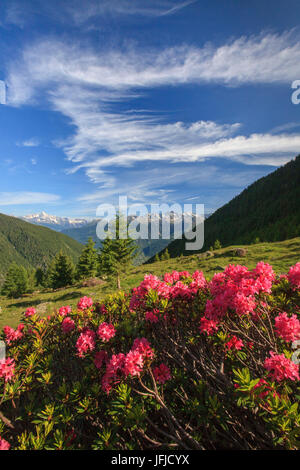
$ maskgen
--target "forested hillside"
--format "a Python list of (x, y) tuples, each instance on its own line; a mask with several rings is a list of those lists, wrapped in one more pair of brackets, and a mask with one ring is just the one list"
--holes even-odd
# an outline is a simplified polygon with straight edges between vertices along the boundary
[[(300, 154), (294, 159), (267, 176), (258, 180), (233, 199), (210, 216), (205, 222), (205, 241), (203, 250), (208, 250), (217, 239), (224, 246), (235, 244), (249, 244), (259, 240), (272, 242), (284, 240), (299, 236), (300, 231)], [(191, 254), (191, 252), (185, 252), (185, 239), (173, 241), (168, 247), (170, 255), (174, 257), (183, 254)]]
[(55, 256), (58, 251), (62, 250), (76, 262), (82, 248), (81, 244), (69, 237), (44, 227), (31, 224), (14, 217), (0, 214), (0, 275), (6, 272), (11, 263), (14, 262), (27, 268), (40, 266), (42, 263), (46, 263)]

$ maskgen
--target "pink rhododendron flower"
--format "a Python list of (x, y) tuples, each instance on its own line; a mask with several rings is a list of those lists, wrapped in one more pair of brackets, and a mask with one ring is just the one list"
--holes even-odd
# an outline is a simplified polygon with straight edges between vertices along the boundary
[(256, 303), (253, 297), (254, 296), (246, 296), (245, 294), (237, 292), (234, 296), (231, 303), (231, 307), (235, 309), (236, 313), (239, 315), (248, 314), (253, 312), (256, 306)]
[(64, 333), (68, 333), (74, 330), (75, 328), (75, 324), (74, 320), (69, 317), (65, 317), (63, 321), (61, 326)]
[(24, 328), (24, 324), (20, 323), (22, 324), (19, 324), (16, 330), (8, 326), (5, 326), (3, 329), (4, 334), (6, 343), (9, 344), (23, 337), (23, 333), (22, 332)]
[(206, 287), (206, 282), (202, 272), (197, 271), (192, 275), (187, 271), (177, 272), (179, 271), (174, 271), (171, 273), (166, 273), (164, 276), (164, 280), (162, 281), (156, 276), (149, 274), (145, 275), (144, 279), (137, 288), (133, 288), (130, 304), (130, 311), (135, 311), (137, 308), (145, 306), (145, 298), (150, 290), (155, 290), (160, 298), (167, 299), (174, 298), (188, 300), (194, 297), (201, 288)]
[(94, 360), (94, 363), (97, 369), (101, 369), (102, 366), (105, 361), (106, 363), (107, 357), (107, 352), (103, 350), (96, 352)]
[(93, 300), (90, 298), (86, 296), (83, 296), (79, 301), (77, 305), (78, 310), (85, 310), (93, 306)]
[(154, 352), (146, 338), (136, 338), (134, 341), (132, 348), (132, 350), (136, 350), (142, 355), (145, 360), (147, 358), (152, 359), (154, 356)]
[(100, 313), (104, 315), (107, 315), (108, 313), (108, 312), (104, 304), (103, 303), (100, 307)]
[(288, 379), (295, 381), (296, 380), (300, 380), (299, 373), (299, 365), (294, 363), (283, 354), (278, 355), (271, 351), (270, 352), (270, 357), (266, 359), (264, 363), (264, 367), (268, 370), (273, 379), (279, 382)]
[(1, 438), (1, 435), (0, 437), (0, 450), (8, 450), (10, 449), (10, 445), (5, 439)]
[(286, 312), (281, 312), (275, 319), (275, 326), (276, 334), (283, 339), (288, 342), (293, 341), (300, 339), (300, 322), (295, 314), (290, 317), (289, 318)]
[(157, 323), (159, 321), (158, 316), (153, 312), (155, 311), (147, 311), (145, 314), (145, 319), (151, 323)]
[(201, 333), (205, 333), (209, 336), (213, 334), (214, 332), (218, 330), (218, 327), (217, 322), (213, 321), (215, 320), (210, 320), (204, 317), (203, 316), (200, 320), (200, 331)]
[(102, 389), (108, 394), (111, 389), (113, 384), (118, 384), (123, 376), (124, 378), (124, 370), (125, 356), (122, 352), (116, 355), (113, 355), (109, 361), (106, 366), (106, 371), (102, 379)]
[(132, 350), (125, 356), (124, 371), (125, 375), (138, 376), (141, 372), (143, 368), (143, 355), (136, 349), (137, 350)]
[(70, 314), (72, 310), (70, 306), (64, 306), (59, 309), (59, 315), (64, 316), (66, 316)]
[(25, 316), (28, 317), (32, 316), (36, 314), (36, 309), (32, 307), (29, 307), (25, 312)]
[(166, 365), (162, 363), (160, 366), (154, 368), (153, 370), (153, 374), (156, 381), (160, 384), (164, 384), (167, 380), (171, 379), (171, 375), (170, 370)]
[(287, 275), (289, 281), (291, 285), (294, 289), (300, 289), (300, 261), (290, 268), (290, 269)]
[(15, 363), (13, 359), (8, 357), (6, 360), (4, 359), (0, 361), (0, 378), (4, 378), (5, 382), (6, 382), (10, 381), (13, 377), (15, 368)]
[(208, 286), (213, 298), (208, 300), (206, 306), (205, 315), (208, 319), (218, 321), (229, 312), (231, 315), (233, 310), (238, 316), (249, 314), (258, 316), (256, 311), (257, 303), (255, 296), (263, 292), (267, 293), (271, 293), (272, 284), (275, 279), (275, 275), (271, 266), (266, 263), (259, 262), (254, 270), (250, 271), (245, 267), (238, 265), (229, 265), (225, 268), (224, 272), (215, 274)]
[(225, 348), (229, 349), (227, 350), (233, 349), (237, 350), (241, 350), (244, 345), (242, 340), (237, 338), (236, 336), (232, 336), (232, 338), (225, 344)]
[(269, 395), (271, 392), (271, 394), (273, 397), (278, 396), (279, 398), (279, 394), (269, 385), (267, 381), (261, 378), (257, 384), (253, 387), (253, 390), (257, 390), (260, 392), (258, 396), (262, 399)]
[(95, 332), (89, 329), (85, 328), (81, 334), (80, 335), (76, 343), (76, 347), (78, 352), (78, 356), (83, 358), (85, 354), (89, 351), (93, 351), (95, 347), (95, 340), (96, 336)]
[(100, 337), (101, 338), (103, 342), (108, 342), (111, 338), (115, 336), (116, 331), (113, 325), (105, 322), (104, 322), (99, 325), (97, 332), (98, 337)]
[(206, 280), (202, 271), (195, 271), (192, 275), (193, 280), (190, 285), (191, 288), (197, 287), (198, 288), (204, 288), (208, 285), (207, 284)]

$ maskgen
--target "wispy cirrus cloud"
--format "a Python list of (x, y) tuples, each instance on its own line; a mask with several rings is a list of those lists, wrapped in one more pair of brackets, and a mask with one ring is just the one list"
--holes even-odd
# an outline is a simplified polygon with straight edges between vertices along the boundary
[(84, 5), (78, 0), (66, 2), (65, 9), (76, 24), (82, 25), (84, 23), (100, 17), (111, 16), (134, 16), (155, 17), (174, 14), (193, 3), (194, 3), (198, 0), (175, 1), (167, 0), (151, 0), (151, 2), (143, 0), (102, 0), (101, 2), (93, 0), (88, 0)]
[(23, 205), (51, 203), (56, 202), (60, 200), (60, 196), (58, 195), (47, 193), (38, 192), (22, 191), (17, 191), (15, 192), (0, 192), (0, 206), (19, 205)]
[(94, 22), (99, 28), (99, 21), (112, 18), (133, 18), (137, 17), (152, 18), (169, 15), (173, 15), (192, 4), (198, 1), (198, 0), (124, 0), (86, 0), (83, 2), (80, 0), (52, 0), (48, 3), (43, 0), (32, 0), (29, 4), (27, 0), (8, 0), (2, 7), (3, 15), (3, 19), (0, 23), (0, 26), (9, 25), (15, 26), (22, 29), (46, 16), (49, 21), (61, 22), (82, 28), (84, 26), (93, 27)]
[(36, 138), (31, 138), (21, 142), (17, 142), (16, 145), (20, 147), (36, 147), (40, 145), (40, 141)]
[[(199, 48), (187, 45), (166, 48), (162, 50), (130, 48), (126, 50), (91, 49), (50, 39), (27, 47), (23, 50), (22, 57), (11, 65), (8, 80), (8, 99), (10, 104), (17, 105), (26, 103), (36, 97), (37, 92), (55, 92), (58, 86), (65, 84), (75, 86), (86, 87), (94, 92), (106, 91), (112, 94), (105, 97), (107, 101), (120, 98), (126, 99), (129, 91), (137, 93), (143, 90), (163, 86), (176, 86), (191, 84), (219, 83), (223, 85), (238, 86), (246, 84), (266, 84), (291, 83), (300, 73), (300, 36), (293, 31), (280, 34), (261, 34), (257, 36), (243, 37), (238, 38), (218, 47), (209, 44)], [(115, 92), (124, 96), (112, 96)]]
[[(202, 85), (209, 83), (218, 83), (225, 86), (238, 86), (262, 83), (271, 84), (290, 83), (296, 76), (300, 76), (300, 37), (293, 31), (280, 34), (262, 34), (255, 36), (238, 38), (220, 46), (206, 45), (201, 48), (185, 45), (161, 50), (130, 48), (126, 50), (100, 50), (62, 43), (52, 39), (26, 47), (20, 59), (11, 64), (8, 77), (8, 103), (14, 106), (37, 103), (46, 96), (51, 108), (68, 117), (75, 129), (68, 139), (57, 143), (64, 151), (70, 161), (74, 163), (73, 171), (83, 169), (91, 181), (98, 184), (104, 194), (111, 194), (121, 189), (117, 168), (137, 165), (142, 162), (156, 164), (160, 162), (176, 163), (181, 162), (192, 163), (218, 157), (242, 162), (248, 165), (266, 165), (277, 166), (286, 162), (300, 150), (300, 134), (288, 134), (283, 132), (242, 134), (241, 123), (217, 123), (212, 121), (182, 122), (167, 122), (159, 115), (135, 111), (140, 95), (162, 86), (182, 86), (192, 83)], [(150, 180), (140, 187), (140, 193), (152, 195)], [(131, 110), (122, 112), (118, 106), (122, 101), (132, 105)]]

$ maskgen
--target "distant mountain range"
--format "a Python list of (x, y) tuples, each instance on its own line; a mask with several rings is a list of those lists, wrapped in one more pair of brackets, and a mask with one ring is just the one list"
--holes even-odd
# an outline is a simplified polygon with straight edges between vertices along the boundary
[[(90, 220), (83, 218), (75, 218), (61, 217), (47, 214), (46, 212), (42, 211), (41, 213), (23, 216), (19, 218), (33, 224), (40, 225), (65, 234), (83, 244), (85, 244), (90, 236), (96, 243), (96, 245), (100, 250), (101, 246), (101, 242), (96, 234), (96, 228), (100, 219)], [(142, 216), (140, 220), (143, 222), (148, 223), (148, 230), (150, 235), (151, 218), (152, 216), (152, 221), (156, 221), (160, 224), (159, 233), (159, 239), (142, 239), (136, 241), (140, 249), (140, 253), (136, 260), (140, 264), (166, 248), (170, 242), (174, 239), (174, 224), (183, 217), (178, 214), (170, 214), (166, 213), (162, 215), (158, 214), (148, 215)], [(171, 239), (161, 239), (162, 233), (162, 222), (168, 220), (169, 216), (171, 221), (170, 228)], [(128, 223), (135, 219), (135, 216), (128, 216)]]
[(51, 259), (61, 250), (65, 253), (70, 256), (73, 261), (77, 261), (83, 247), (80, 243), (64, 234), (48, 229), (50, 228), (35, 225), (11, 216), (0, 214), (0, 279), (7, 270), (12, 262), (14, 262), (27, 268), (35, 268), (44, 264), (48, 264)]
[[(204, 225), (204, 233), (205, 241), (202, 251), (209, 249), (218, 238), (223, 247), (236, 244), (251, 244), (257, 239), (268, 242), (281, 241), (300, 236), (300, 155), (275, 171), (253, 183), (240, 194), (207, 218)], [(190, 255), (194, 252), (185, 250), (185, 239), (172, 241), (168, 247), (171, 256), (176, 257), (182, 254)]]
[(57, 231), (62, 231), (69, 228), (78, 228), (88, 224), (90, 220), (83, 218), (75, 218), (61, 217), (47, 214), (47, 213), (43, 211), (39, 213), (30, 215), (20, 216), (19, 218), (33, 224), (40, 225), (50, 228)]
[[(157, 253), (165, 249), (174, 238), (174, 224), (182, 219), (182, 216), (177, 214), (169, 214), (167, 213), (163, 215), (159, 214), (152, 214), (152, 221), (157, 221), (159, 224), (159, 239), (140, 239), (136, 240), (141, 252), (137, 259), (139, 264), (146, 261)], [(91, 237), (96, 243), (96, 245), (100, 250), (101, 246), (101, 242), (96, 234), (96, 228), (99, 220), (95, 220), (81, 227), (65, 229), (62, 232), (83, 244), (87, 242), (88, 238)], [(170, 239), (162, 239), (162, 222), (169, 220), (170, 216)], [(148, 233), (151, 233), (151, 215), (140, 216), (140, 221), (148, 224)], [(135, 219), (135, 216), (129, 216), (128, 221), (129, 223)]]

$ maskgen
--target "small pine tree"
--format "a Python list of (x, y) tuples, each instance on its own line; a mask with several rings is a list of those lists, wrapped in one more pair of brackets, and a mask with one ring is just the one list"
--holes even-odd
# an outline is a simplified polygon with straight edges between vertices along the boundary
[(26, 270), (23, 266), (19, 266), (15, 263), (12, 263), (7, 273), (1, 292), (8, 297), (15, 298), (19, 297), (27, 292), (28, 286), (28, 274)]
[(55, 258), (53, 265), (51, 266), (50, 277), (50, 286), (54, 289), (67, 286), (73, 284), (75, 271), (74, 265), (70, 258), (62, 252), (60, 251)]
[(37, 285), (36, 282), (36, 276), (35, 278), (36, 271), (33, 269), (29, 270), (28, 269), (27, 275), (28, 273), (28, 280), (27, 293), (31, 293), (35, 290)]
[(98, 269), (98, 254), (95, 248), (95, 243), (91, 237), (90, 237), (87, 242), (83, 249), (78, 262), (76, 269), (76, 279), (83, 279), (96, 276)]
[(170, 255), (168, 251), (168, 249), (167, 247), (161, 255), (161, 258), (160, 258), (163, 262), (163, 260), (167, 260), (170, 259)]
[(160, 260), (160, 258), (158, 253), (156, 253), (155, 258), (155, 262), (161, 261)]
[(117, 289), (121, 288), (120, 276), (132, 262), (137, 253), (137, 245), (129, 236), (126, 239), (120, 238), (120, 225), (121, 215), (117, 213), (116, 220), (116, 237), (114, 238), (107, 237), (102, 243), (101, 251), (99, 257), (99, 275), (106, 274), (116, 276), (117, 284)]
[(217, 250), (222, 248), (221, 244), (219, 240), (216, 240), (214, 244), (214, 250)]
[(55, 268), (56, 259), (54, 258), (53, 258), (48, 267), (45, 273), (44, 281), (43, 286), (47, 288), (51, 288), (52, 286), (52, 273), (54, 272)]

